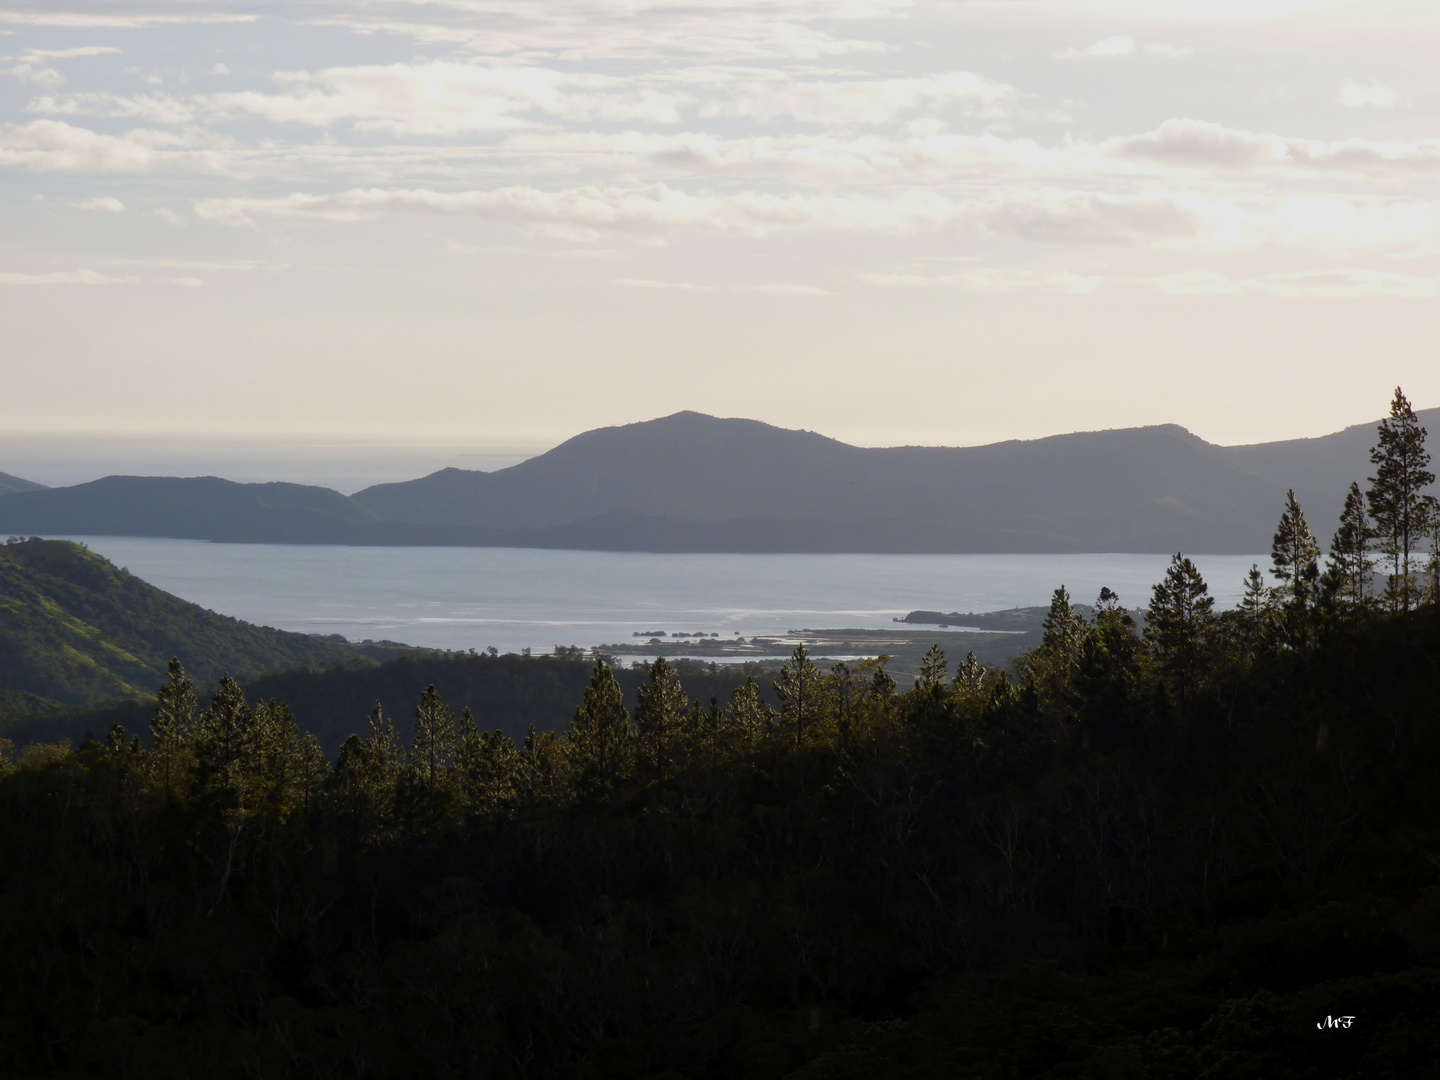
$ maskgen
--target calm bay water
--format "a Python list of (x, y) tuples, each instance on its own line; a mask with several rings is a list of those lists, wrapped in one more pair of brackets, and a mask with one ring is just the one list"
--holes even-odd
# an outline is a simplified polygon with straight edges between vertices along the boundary
[[(387, 639), (431, 647), (548, 651), (557, 644), (584, 646), (631, 640), (634, 631), (713, 632), (723, 637), (785, 634), (788, 630), (892, 627), (892, 618), (915, 609), (980, 612), (1047, 603), (1056, 585), (1065, 584), (1076, 601), (1092, 601), (1103, 584), (1115, 590), (1127, 606), (1142, 607), (1170, 561), (1166, 556), (1122, 554), (1052, 555), (793, 555), (649, 554), (489, 548), (363, 547), (227, 544), (147, 538), (71, 537), (162, 589), (216, 611), (262, 625), (306, 633), (340, 633), (353, 640)], [(1237, 603), (1243, 575), (1261, 556), (1195, 556), (1219, 607)]]

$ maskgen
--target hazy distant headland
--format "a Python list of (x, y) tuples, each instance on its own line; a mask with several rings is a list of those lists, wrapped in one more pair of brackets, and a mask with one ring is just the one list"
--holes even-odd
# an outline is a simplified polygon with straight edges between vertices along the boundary
[[(783, 429), (759, 422), (683, 412), (651, 421), (588, 431), (537, 457), (491, 473), (448, 468), (411, 481), (376, 485), (348, 496), (327, 488), (287, 483), (237, 483), (217, 478), (113, 476), (72, 487), (41, 488), (14, 477), (0, 476), (0, 532), (160, 537), (258, 543), (491, 546), (659, 552), (1050, 553), (1087, 552), (1256, 552), (1268, 548), (1278, 507), (1291, 486), (1317, 524), (1336, 520), (1349, 482), (1366, 478), (1376, 425), (1362, 424), (1319, 438), (1230, 447), (1213, 445), (1175, 425), (1088, 432), (973, 447), (858, 448), (812, 432)], [(1431, 429), (1440, 423), (1440, 408), (1416, 414)]]

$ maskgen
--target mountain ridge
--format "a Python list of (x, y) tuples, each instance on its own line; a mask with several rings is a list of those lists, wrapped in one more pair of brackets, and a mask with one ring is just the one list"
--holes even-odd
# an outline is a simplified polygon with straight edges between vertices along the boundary
[[(217, 478), (109, 477), (78, 486), (13, 493), (0, 500), (0, 529), (56, 535), (142, 535), (238, 542), (535, 547), (649, 551), (934, 552), (1256, 552), (1266, 550), (1287, 489), (1294, 487), (1317, 533), (1327, 535), (1351, 480), (1365, 481), (1375, 425), (1357, 425), (1316, 438), (1230, 447), (1211, 444), (1175, 423), (1065, 434), (967, 447), (857, 447), (818, 433), (781, 428), (753, 420), (682, 411), (662, 418), (584, 431), (543, 454), (495, 473), (449, 468), (409, 481), (374, 485), (347, 497), (327, 488), (292, 484), (239, 484)], [(1422, 422), (1440, 425), (1440, 408), (1419, 413)]]

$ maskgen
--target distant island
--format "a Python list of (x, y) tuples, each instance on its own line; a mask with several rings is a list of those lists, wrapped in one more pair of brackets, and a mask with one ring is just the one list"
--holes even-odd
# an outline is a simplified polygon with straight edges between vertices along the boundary
[[(1322, 530), (1337, 519), (1349, 484), (1367, 478), (1376, 426), (1365, 423), (1319, 438), (1230, 447), (1214, 445), (1175, 425), (1090, 432), (972, 447), (858, 448), (812, 432), (788, 430), (755, 421), (682, 412), (656, 420), (588, 431), (537, 457), (492, 473), (448, 468), (412, 481), (377, 485), (348, 496), (326, 488), (288, 483), (238, 483), (214, 477), (115, 477), (51, 489), (0, 473), (0, 534), (148, 536), (253, 543), (485, 546), (668, 552), (922, 553), (1257, 552), (1268, 548), (1276, 514), (1290, 487)], [(1415, 414), (1422, 424), (1440, 424), (1440, 408)]]

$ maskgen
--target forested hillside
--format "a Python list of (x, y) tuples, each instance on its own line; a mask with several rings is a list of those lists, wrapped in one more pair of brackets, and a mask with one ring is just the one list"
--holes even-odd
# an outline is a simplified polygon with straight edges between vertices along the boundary
[(1177, 553), (1139, 620), (1106, 589), (1085, 609), (1057, 588), (1039, 642), (1006, 674), (932, 650), (903, 694), (880, 659), (819, 670), (801, 645), (774, 679), (772, 706), (752, 680), (708, 705), (657, 659), (629, 708), (613, 667), (596, 660), (565, 731), (511, 736), (421, 688), (405, 735), (382, 704), (330, 760), (284, 702), (250, 695), (228, 678), (204, 708), (178, 662), (158, 688), (145, 743), (119, 727), (83, 745), (6, 749), (0, 787), (0, 1073), (73, 1076), (871, 1077), (1406, 1078), (1432, 1073), (1440, 1045), (1440, 570), (1423, 432), (1400, 394), (1377, 446), (1377, 482), (1348, 502), (1326, 559), (1293, 493), (1281, 504), (1268, 587), (1257, 569), (1240, 608), (1218, 613), (1194, 563)]
[[(120, 731), (74, 751), (36, 746), (8, 758), (1, 784), (0, 1069), (16, 1075), (651, 1076), (1114, 1076), (1118, 1061), (1135, 1076), (1414, 1076), (1440, 1051), (1439, 804), (1431, 778), (1440, 766), (1440, 620), (1433, 602), (1411, 613), (1270, 593), (1253, 610), (1213, 615), (1193, 568), (1179, 559), (1152, 599), (1145, 637), (1108, 601), (1087, 621), (1057, 594), (1044, 641), (1012, 679), (965, 664), (952, 676), (937, 650), (915, 687), (898, 696), (880, 664), (817, 672), (799, 650), (778, 681), (778, 710), (742, 685), (717, 712), (697, 707), (664, 662), (654, 665), (633, 714), (605, 665), (595, 665), (568, 733), (513, 740), (453, 715), (436, 692), (421, 694), (412, 737), (400, 741), (383, 712), (329, 764), (281, 703), (250, 701), (230, 683), (202, 713), (179, 670), (159, 693), (148, 750)], [(1357, 1017), (1349, 1031), (1316, 1031), (1329, 1015)]]
[(242, 677), (285, 668), (362, 659), (363, 652), (342, 642), (254, 626), (204, 609), (159, 590), (73, 542), (31, 539), (0, 545), (0, 719), (23, 717), (57, 708), (150, 694), (172, 656), (178, 656), (202, 681), (212, 681), (226, 670)]

